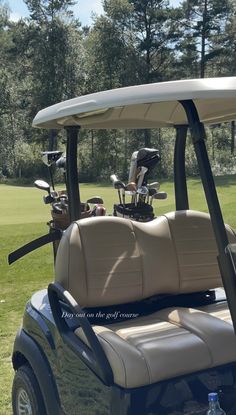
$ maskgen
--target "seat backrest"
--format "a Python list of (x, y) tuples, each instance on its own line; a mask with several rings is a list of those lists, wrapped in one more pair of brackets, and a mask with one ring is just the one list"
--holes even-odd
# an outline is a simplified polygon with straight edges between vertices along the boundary
[[(66, 230), (58, 249), (55, 267), (56, 281), (60, 282), (74, 297), (82, 306), (93, 307), (124, 303), (141, 300), (157, 294), (176, 294), (194, 292), (218, 287), (222, 285), (221, 279), (217, 262), (217, 249), (209, 215), (204, 213), (187, 210), (168, 213), (148, 223), (134, 222), (126, 219), (113, 217), (104, 217), (84, 219), (74, 223)], [(231, 229), (226, 225), (229, 240), (235, 243), (236, 239)]]

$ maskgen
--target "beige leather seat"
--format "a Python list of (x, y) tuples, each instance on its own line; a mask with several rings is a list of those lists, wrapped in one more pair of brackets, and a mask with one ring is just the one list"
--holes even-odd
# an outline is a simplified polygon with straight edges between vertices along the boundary
[[(112, 217), (86, 219), (72, 224), (65, 234), (60, 243), (56, 264), (56, 280), (64, 286), (83, 307), (95, 307), (125, 303), (141, 300), (157, 294), (171, 294), (190, 293), (218, 287), (222, 285), (216, 258), (217, 252), (209, 215), (192, 211), (180, 211), (166, 214), (148, 223), (139, 223)], [(115, 383), (126, 388), (131, 388), (151, 384), (159, 381), (236, 361), (236, 340), (226, 302), (221, 302), (197, 309), (191, 309), (180, 307), (163, 309), (145, 317), (139, 317), (122, 322), (93, 327), (104, 349), (113, 371)], [(235, 242), (235, 236), (228, 226), (227, 232), (231, 242)], [(80, 328), (75, 333), (86, 343), (86, 338)]]

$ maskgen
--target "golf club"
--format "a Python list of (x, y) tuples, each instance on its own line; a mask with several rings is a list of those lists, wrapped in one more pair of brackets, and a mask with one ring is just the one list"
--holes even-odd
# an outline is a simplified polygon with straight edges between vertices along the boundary
[(89, 198), (87, 201), (87, 203), (96, 204), (102, 204), (104, 203), (102, 198), (98, 196), (94, 196), (96, 197)]
[[(89, 204), (96, 205), (103, 205), (104, 202), (102, 198), (98, 196), (94, 196), (96, 197), (92, 197), (88, 199), (87, 200), (85, 204), (85, 210), (89, 209)], [(92, 210), (92, 214), (93, 216), (97, 216), (95, 212), (97, 211), (97, 207), (99, 206), (94, 206)]]
[(148, 188), (146, 186), (142, 186), (137, 189), (137, 193), (139, 196), (139, 203), (141, 202), (145, 203), (145, 199), (148, 194)]
[[(131, 195), (132, 196), (131, 199), (131, 203), (135, 203), (135, 207), (137, 204), (136, 195), (136, 191), (137, 187), (135, 182), (129, 182), (126, 186), (126, 195), (127, 194)], [(127, 192), (131, 192), (129, 193), (127, 193)]]
[(63, 173), (63, 176), (65, 184), (66, 184), (66, 156), (64, 155), (62, 155), (56, 162), (55, 164), (57, 168), (62, 169)]
[(147, 185), (148, 188), (154, 188), (158, 191), (160, 188), (160, 183), (158, 182), (154, 182)]
[(58, 195), (55, 191), (51, 193), (50, 186), (46, 181), (42, 180), (36, 180), (34, 183), (35, 187), (36, 187), (41, 190), (48, 192), (48, 194), (47, 196), (43, 196), (44, 203), (47, 204), (55, 202)]
[(86, 204), (87, 204), (88, 207), (90, 202), (93, 206), (91, 209), (89, 206), (89, 208), (91, 212), (91, 216), (105, 216), (106, 214), (106, 210), (103, 204), (104, 203), (102, 198), (98, 196), (96, 196), (87, 200)]
[(123, 206), (125, 203), (125, 194), (124, 196), (125, 187), (126, 187), (124, 183), (119, 180), (115, 174), (114, 174), (110, 176), (110, 178), (113, 184), (113, 187), (118, 190), (118, 193), (120, 204), (122, 204), (121, 198), (120, 189), (123, 189), (122, 197), (123, 199)]
[(161, 200), (165, 200), (167, 197), (167, 193), (165, 192), (158, 192), (152, 195), (150, 204), (152, 205), (153, 199)]
[(141, 166), (140, 171), (137, 176), (138, 180), (137, 184), (137, 188), (140, 188), (142, 185), (144, 178), (145, 175), (148, 170), (148, 168), (143, 166)]
[(36, 186), (38, 189), (46, 191), (50, 196), (50, 186), (46, 181), (42, 180), (39, 179), (39, 180), (34, 181), (35, 188)]
[(147, 203), (149, 203), (149, 198), (153, 196), (153, 195), (157, 193), (157, 190), (153, 187), (149, 188), (148, 186), (148, 196)]
[(55, 165), (57, 165), (55, 166), (61, 169), (64, 169), (65, 171), (66, 167), (66, 157), (67, 156), (63, 155), (56, 161)]
[(62, 151), (44, 151), (46, 152), (42, 152), (42, 160), (44, 164), (48, 167), (49, 171), (52, 188), (55, 191), (54, 182), (52, 170), (53, 165), (55, 164), (57, 160), (59, 160), (63, 153)]

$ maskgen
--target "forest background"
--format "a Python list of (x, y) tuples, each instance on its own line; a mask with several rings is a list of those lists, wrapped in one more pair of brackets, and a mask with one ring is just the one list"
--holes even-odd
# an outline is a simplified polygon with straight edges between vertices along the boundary
[[(171, 6), (168, 0), (103, 0), (104, 15), (94, 16), (91, 26), (83, 26), (73, 12), (75, 4), (80, 8), (80, 1), (64, 0), (24, 0), (29, 12), (29, 17), (23, 18), (16, 22), (11, 21), (9, 8), (4, 1), (0, 0), (0, 182), (16, 180), (33, 182), (33, 178), (45, 176), (45, 169), (41, 160), (41, 151), (57, 149), (64, 150), (65, 138), (63, 132), (38, 130), (31, 128), (33, 118), (39, 110), (55, 103), (81, 95), (103, 90), (125, 86), (179, 79), (230, 76), (236, 76), (236, 0), (186, 0), (176, 7)], [(108, 181), (111, 173), (117, 173), (122, 180), (127, 178), (130, 157), (133, 151), (145, 146), (158, 148), (161, 155), (157, 173), (159, 177), (170, 177), (172, 173), (173, 143), (174, 132), (166, 129), (154, 130), (118, 130), (82, 131), (80, 135), (79, 160), (79, 180), (83, 182)], [(236, 173), (235, 152), (235, 122), (207, 127), (207, 141), (214, 174)], [(188, 175), (198, 175), (197, 166), (189, 138), (186, 157)]]

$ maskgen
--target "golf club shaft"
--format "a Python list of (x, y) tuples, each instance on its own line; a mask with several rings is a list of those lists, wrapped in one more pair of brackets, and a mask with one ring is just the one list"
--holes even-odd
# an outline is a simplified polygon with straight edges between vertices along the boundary
[(50, 179), (51, 181), (52, 189), (55, 191), (54, 183), (52, 170), (52, 166), (47, 167), (49, 168)]
[(118, 189), (119, 203), (122, 204), (121, 198), (120, 189)]

